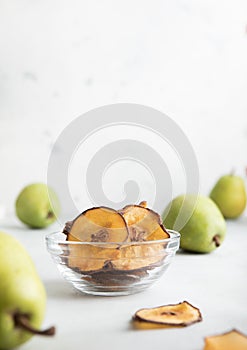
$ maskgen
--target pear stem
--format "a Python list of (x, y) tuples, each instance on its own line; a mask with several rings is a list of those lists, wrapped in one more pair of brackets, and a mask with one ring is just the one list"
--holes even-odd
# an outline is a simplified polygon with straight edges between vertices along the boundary
[(47, 214), (46, 218), (49, 219), (50, 219), (54, 217), (54, 213), (51, 211), (50, 210)]
[(216, 247), (219, 247), (221, 244), (220, 240), (218, 235), (215, 235), (213, 238), (213, 242), (214, 242)]
[(234, 168), (233, 167), (230, 173), (230, 176), (234, 176), (236, 172), (236, 169)]
[(45, 330), (38, 330), (32, 327), (29, 322), (29, 317), (27, 314), (23, 314), (17, 313), (14, 316), (15, 326), (19, 328), (23, 329), (35, 335), (52, 336), (55, 334), (55, 327), (53, 327), (53, 326)]
[(141, 201), (139, 204), (139, 206), (141, 206), (145, 208), (147, 207), (147, 201)]

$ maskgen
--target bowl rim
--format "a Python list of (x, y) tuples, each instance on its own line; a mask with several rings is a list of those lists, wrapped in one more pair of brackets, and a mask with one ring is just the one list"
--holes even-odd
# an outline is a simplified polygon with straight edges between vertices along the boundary
[(107, 246), (107, 247), (116, 245), (120, 246), (125, 245), (123, 246), (134, 245), (142, 245), (159, 244), (175, 242), (179, 242), (180, 236), (181, 236), (179, 232), (171, 229), (166, 229), (167, 231), (171, 236), (167, 238), (160, 240), (155, 240), (136, 242), (132, 241), (132, 242), (123, 241), (125, 242), (97, 242), (69, 241), (65, 241), (57, 239), (55, 239), (55, 235), (59, 234), (63, 234), (65, 236), (67, 235), (60, 231), (58, 231), (52, 232), (48, 234), (46, 234), (45, 239), (47, 243), (47, 244), (52, 243), (66, 245), (86, 245), (103, 246)]

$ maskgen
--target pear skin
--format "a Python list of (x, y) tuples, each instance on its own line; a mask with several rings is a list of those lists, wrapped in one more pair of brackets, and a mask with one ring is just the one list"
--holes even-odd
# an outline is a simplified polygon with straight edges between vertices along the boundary
[(35, 228), (43, 228), (48, 226), (53, 223), (56, 219), (60, 211), (60, 207), (58, 198), (54, 191), (45, 184), (41, 183), (35, 183), (25, 187), (20, 193), (17, 198), (16, 203), (16, 215), (22, 222), (30, 227)]
[[(44, 316), (46, 304), (46, 295), (44, 287), (36, 271), (34, 264), (23, 246), (14, 238), (6, 233), (0, 232), (0, 279), (1, 283), (0, 294), (0, 350), (11, 349), (25, 342), (31, 338), (36, 331), (27, 330), (32, 328), (39, 329), (42, 323)], [(20, 324), (26, 322), (26, 327)]]
[(215, 202), (220, 209), (222, 213), (225, 218), (234, 219), (240, 216), (243, 212), (246, 206), (246, 201), (247, 197), (246, 192), (244, 181), (240, 176), (232, 175), (225, 175), (220, 178), (215, 185), (212, 190), (210, 194), (210, 198)]
[[(225, 238), (226, 228), (226, 224), (224, 218), (216, 204), (208, 197), (202, 195), (198, 196), (190, 194), (178, 196), (168, 205), (163, 214), (163, 221), (165, 226), (169, 229), (179, 230), (181, 236), (180, 243), (180, 247), (185, 250), (198, 253), (208, 253), (219, 247)], [(184, 219), (185, 225), (181, 228), (176, 227), (176, 221), (179, 215), (186, 218), (187, 222)]]

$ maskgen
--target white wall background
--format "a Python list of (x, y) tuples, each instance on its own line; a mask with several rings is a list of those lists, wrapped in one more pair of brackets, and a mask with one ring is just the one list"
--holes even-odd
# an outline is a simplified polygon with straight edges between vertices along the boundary
[[(196, 0), (124, 1), (38, 0), (1, 0), (0, 5), (0, 162), (1, 166), (0, 201), (11, 212), (18, 191), (26, 184), (37, 181), (46, 181), (47, 164), (52, 146), (59, 134), (74, 118), (91, 109), (106, 104), (121, 102), (131, 102), (149, 105), (162, 111), (174, 119), (187, 135), (197, 155), (200, 171), (201, 191), (206, 193), (220, 175), (229, 172), (234, 166), (241, 174), (246, 164), (247, 134), (247, 38), (246, 30), (247, 18), (247, 2), (243, 0), (230, 1)], [(121, 193), (122, 187), (111, 179), (105, 185), (107, 192)], [(79, 205), (84, 206), (89, 205), (89, 199), (82, 198)]]

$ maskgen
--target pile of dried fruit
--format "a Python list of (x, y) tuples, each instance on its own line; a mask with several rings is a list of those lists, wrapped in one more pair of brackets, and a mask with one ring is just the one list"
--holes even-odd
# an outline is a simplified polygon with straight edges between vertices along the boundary
[(146, 202), (142, 202), (138, 205), (129, 205), (117, 211), (111, 208), (101, 207), (92, 208), (85, 211), (72, 221), (66, 223), (63, 231), (67, 236), (67, 241), (72, 242), (83, 242), (83, 244), (77, 245), (70, 244), (67, 260), (67, 266), (82, 274), (85, 280), (99, 284), (106, 285), (125, 285), (138, 281), (148, 273), (147, 271), (155, 267), (159, 266), (165, 257), (165, 252), (166, 242), (159, 241), (171, 237), (162, 224), (160, 216), (152, 210), (146, 207)]

